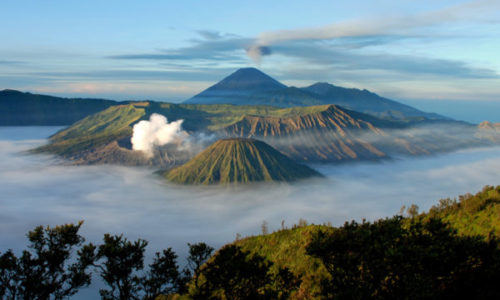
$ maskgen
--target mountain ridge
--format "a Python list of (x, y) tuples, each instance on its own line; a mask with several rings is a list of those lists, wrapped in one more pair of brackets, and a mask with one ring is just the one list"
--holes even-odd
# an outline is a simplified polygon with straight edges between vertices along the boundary
[(81, 98), (65, 98), (46, 95), (36, 94), (9, 89), (0, 90), (0, 126), (32, 126), (39, 125), (44, 126), (53, 125), (69, 125), (80, 120), (89, 115), (96, 113), (119, 103), (115, 101), (103, 99)]

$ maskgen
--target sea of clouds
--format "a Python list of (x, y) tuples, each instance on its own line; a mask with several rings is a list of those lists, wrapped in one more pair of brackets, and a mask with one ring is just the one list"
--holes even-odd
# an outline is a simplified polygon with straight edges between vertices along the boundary
[[(238, 188), (187, 187), (168, 184), (153, 174), (154, 169), (113, 166), (68, 166), (52, 156), (28, 154), (24, 151), (45, 143), (48, 136), (59, 129), (54, 127), (0, 127), (0, 237), (0, 252), (10, 248), (19, 251), (26, 246), (26, 233), (38, 225), (55, 225), (85, 220), (81, 233), (90, 241), (99, 243), (104, 233), (122, 234), (131, 239), (143, 238), (149, 241), (148, 254), (171, 246), (182, 258), (187, 253), (187, 244), (203, 241), (217, 248), (226, 243), (233, 241), (238, 233), (244, 236), (259, 233), (263, 221), (268, 222), (270, 231), (280, 229), (282, 220), (290, 227), (301, 218), (313, 223), (330, 223), (340, 225), (349, 220), (372, 220), (397, 214), (402, 205), (416, 204), (423, 210), (427, 210), (441, 198), (454, 197), (468, 192), (475, 193), (485, 185), (497, 185), (500, 172), (500, 148), (471, 149), (438, 156), (387, 160), (376, 163), (360, 163), (337, 165), (313, 165), (327, 178), (304, 181), (292, 184), (261, 184)], [(82, 292), (85, 297), (97, 292), (93, 289)]]

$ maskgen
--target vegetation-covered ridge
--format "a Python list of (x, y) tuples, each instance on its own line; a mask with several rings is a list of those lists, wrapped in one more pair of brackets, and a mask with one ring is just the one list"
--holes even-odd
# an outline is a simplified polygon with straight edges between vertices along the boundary
[(485, 186), (482, 190), (474, 195), (469, 193), (462, 195), (457, 199), (451, 199), (449, 198), (440, 200), (439, 203), (431, 208), (428, 213), (422, 214), (418, 217), (423, 218), (438, 218), (448, 223), (462, 235), (480, 235), (486, 237), (493, 236), (500, 239), (500, 186), (495, 187), (491, 186)]
[(200, 153), (188, 162), (183, 165), (166, 172), (164, 177), (173, 182), (183, 184), (219, 184), (242, 183), (265, 181), (292, 181), (313, 176), (321, 176), (317, 172), (306, 166), (298, 164), (265, 143), (254, 139), (232, 138), (219, 140)]
[[(170, 248), (157, 252), (148, 266), (143, 263), (147, 240), (130, 241), (122, 235), (105, 234), (101, 244), (86, 243), (78, 232), (83, 223), (49, 227), (38, 227), (28, 233), (29, 248), (18, 255), (11, 250), (0, 252), (0, 299), (62, 299), (75, 294), (81, 288), (87, 286), (97, 274), (103, 279), (103, 285), (100, 291), (101, 299), (242, 299), (472, 299), (499, 299), (498, 283), (500, 279), (500, 240), (498, 234), (500, 187), (487, 186), (475, 195), (465, 195), (456, 200), (444, 199), (427, 213), (419, 214), (415, 205), (410, 208), (406, 217), (400, 215), (371, 222), (346, 222), (343, 226), (309, 225), (303, 220), (291, 229), (284, 228), (269, 234), (266, 223), (262, 224), (262, 235), (244, 238), (224, 246), (212, 255), (214, 249), (204, 243), (188, 244), (189, 252), (185, 268), (180, 267), (175, 252)], [(472, 219), (471, 230), (465, 227)]]
[(0, 93), (0, 126), (26, 126), (69, 125), (87, 116), (98, 112), (118, 103), (112, 100), (96, 99), (65, 98), (21, 92), (14, 90), (2, 90)]

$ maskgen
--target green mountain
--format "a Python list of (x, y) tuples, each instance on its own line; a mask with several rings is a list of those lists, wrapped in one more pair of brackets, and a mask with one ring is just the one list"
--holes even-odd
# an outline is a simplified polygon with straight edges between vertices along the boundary
[(265, 143), (257, 140), (236, 138), (237, 139), (223, 139), (216, 142), (200, 153), (184, 165), (173, 169), (167, 172), (164, 176), (170, 181), (181, 184), (220, 184), (243, 183), (266, 181), (292, 181), (313, 176), (321, 176), (317, 172), (306, 166), (298, 164)]
[(194, 104), (216, 104), (257, 105), (271, 105), (279, 107), (306, 106), (332, 104), (338, 105), (348, 109), (376, 116), (381, 118), (401, 120), (449, 120), (451, 119), (432, 113), (427, 113), (407, 105), (385, 98), (381, 97), (374, 93), (364, 90), (339, 87), (326, 83), (317, 83), (305, 88), (287, 87), (256, 68), (246, 68), (238, 70), (221, 81), (184, 102)]
[(152, 165), (167, 168), (175, 164), (181, 164), (191, 157), (185, 153), (176, 152), (171, 149), (160, 153), (150, 160), (131, 150), (130, 140), (133, 125), (140, 120), (148, 119), (153, 112), (166, 116), (170, 121), (184, 119), (183, 128), (193, 135), (202, 132), (222, 137), (251, 137), (263, 140), (295, 160), (300, 161), (344, 161), (366, 159), (378, 159), (387, 155), (358, 134), (365, 132), (381, 137), (385, 135), (384, 131), (372, 123), (385, 128), (398, 128), (406, 124), (381, 120), (371, 116), (347, 111), (335, 106), (322, 106), (283, 108), (264, 106), (208, 105), (194, 105), (147, 102), (136, 102), (131, 104), (116, 105), (82, 120), (54, 135), (47, 146), (40, 147), (37, 151), (55, 153), (71, 160), (76, 164), (103, 163), (114, 163), (132, 165)]
[(114, 101), (99, 99), (88, 99), (72, 98), (72, 99), (26, 93), (13, 90), (2, 90), (0, 93), (0, 126), (18, 126), (29, 125), (33, 126), (38, 125), (69, 125), (87, 116), (103, 110), (118, 103)]
[(130, 102), (112, 106), (103, 111), (87, 117), (51, 137), (48, 145), (39, 148), (35, 151), (57, 154), (77, 164), (103, 164), (108, 163), (130, 165), (147, 165), (166, 168), (181, 164), (192, 158), (195, 153), (180, 151), (174, 146), (158, 148), (154, 157), (148, 158), (131, 149), (130, 139), (133, 125), (141, 120), (148, 120), (151, 114), (156, 113), (166, 116), (170, 122), (183, 118), (183, 129), (195, 137), (200, 134), (207, 134), (216, 138), (255, 138), (265, 142), (296, 161), (345, 162), (359, 160), (374, 160), (395, 155), (424, 155), (454, 150), (467, 147), (492, 145), (497, 143), (499, 133), (495, 131), (482, 131), (471, 125), (448, 122), (446, 126), (436, 123), (425, 124), (385, 120), (373, 116), (344, 109), (334, 105), (282, 108), (267, 106), (250, 106), (223, 104), (205, 105), (146, 102)]

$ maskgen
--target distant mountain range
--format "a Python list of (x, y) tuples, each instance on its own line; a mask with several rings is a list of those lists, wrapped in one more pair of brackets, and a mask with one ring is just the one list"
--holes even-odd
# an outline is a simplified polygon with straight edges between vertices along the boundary
[(339, 87), (328, 83), (316, 83), (310, 86), (302, 88), (288, 87), (255, 68), (243, 68), (238, 70), (212, 86), (184, 102), (191, 104), (218, 104), (223, 103), (239, 105), (271, 105), (280, 107), (303, 106), (334, 104), (348, 109), (373, 115), (381, 118), (398, 119), (410, 119), (417, 120), (423, 118), (433, 120), (444, 120), (449, 118), (436, 114), (424, 112), (407, 105), (382, 97), (366, 90)]
[(164, 176), (170, 181), (181, 184), (229, 184), (244, 183), (264, 181), (283, 181), (287, 182), (314, 176), (321, 176), (316, 171), (304, 165), (298, 164), (264, 142), (252, 139), (233, 138), (219, 140), (204, 150), (192, 159), (183, 165), (166, 172)]
[[(408, 122), (445, 121), (450, 119), (437, 114), (424, 112), (407, 105), (381, 97), (366, 90), (352, 89), (340, 87), (327, 83), (317, 83), (305, 88), (288, 87), (255, 68), (242, 68), (195, 96), (185, 101), (186, 104), (230, 104), (250, 106), (255, 105), (265, 105), (278, 107), (309, 106), (332, 104), (338, 105), (349, 110), (360, 112), (388, 120), (396, 120)], [(102, 99), (65, 98), (28, 93), (12, 90), (2, 90), (0, 94), (0, 126), (18, 125), (69, 125), (87, 116), (105, 109), (113, 105), (130, 103), (134, 101), (120, 102)]]
[[(182, 129), (194, 137), (205, 134), (213, 138), (251, 138), (263, 141), (297, 162), (345, 162), (361, 160), (374, 160), (401, 155), (425, 155), (470, 147), (500, 144), (499, 124), (483, 123), (478, 126), (423, 112), (397, 102), (383, 98), (365, 90), (349, 89), (334, 86), (327, 83), (318, 83), (305, 88), (287, 87), (257, 69), (248, 68), (239, 70), (188, 101), (188, 105), (149, 101), (130, 101), (120, 102), (98, 99), (69, 99), (5, 90), (0, 92), (0, 125), (72, 125), (49, 138), (51, 142), (35, 151), (60, 155), (76, 164), (102, 164), (147, 165), (167, 169), (185, 163), (197, 153), (180, 150), (174, 145), (158, 147), (151, 158), (131, 149), (132, 126), (142, 120), (148, 120), (153, 113), (161, 114), (171, 121), (183, 119)], [(216, 102), (229, 102), (238, 104), (213, 104)]]
[(64, 98), (42, 95), (27, 93), (7, 89), (0, 91), (0, 126), (19, 126), (30, 125), (34, 126), (61, 125), (68, 125), (80, 120), (89, 115), (96, 113), (116, 104), (116, 101), (100, 99)]

